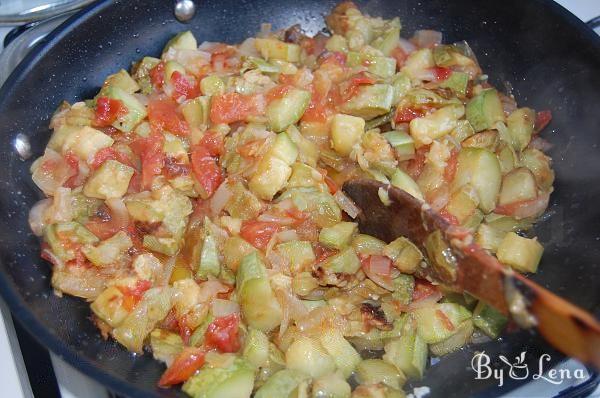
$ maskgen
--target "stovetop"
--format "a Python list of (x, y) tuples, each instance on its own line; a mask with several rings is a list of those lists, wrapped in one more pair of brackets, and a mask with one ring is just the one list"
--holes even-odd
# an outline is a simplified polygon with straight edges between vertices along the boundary
[[(0, 359), (0, 384), (2, 388), (1, 396), (16, 398), (45, 397), (80, 398), (110, 398), (115, 396), (101, 385), (78, 371), (44, 348), (19, 325), (13, 320), (5, 303), (0, 298)], [(0, 87), (12, 70), (34, 44), (61, 23), (73, 13), (74, 5), (80, 5), (92, 2), (89, 0), (77, 1), (55, 0), (50, 7), (41, 7), (40, 4), (48, 4), (48, 1), (30, 0), (0, 0), (0, 50), (3, 42), (7, 45), (0, 54)], [(595, 19), (595, 30), (600, 34), (600, 5), (600, 0), (555, 0), (585, 22)], [(540, 380), (528, 384), (510, 393), (510, 397), (554, 397), (569, 386), (565, 383), (558, 386)], [(576, 361), (571, 360), (561, 364), (558, 368), (573, 371), (584, 367)], [(590, 394), (584, 395), (560, 395), (572, 397), (600, 397), (600, 387)], [(17, 28), (32, 19), (39, 20), (29, 25), (38, 25), (31, 29)], [(29, 20), (23, 16), (22, 10), (28, 10), (30, 14)]]

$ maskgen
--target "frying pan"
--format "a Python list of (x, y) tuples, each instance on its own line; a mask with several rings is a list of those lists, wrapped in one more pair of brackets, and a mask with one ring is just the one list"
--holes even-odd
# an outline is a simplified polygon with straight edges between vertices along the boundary
[[(278, 0), (199, 0), (195, 18), (187, 25), (178, 24), (173, 16), (172, 1), (99, 1), (72, 17), (40, 44), (18, 67), (0, 91), (0, 212), (0, 291), (16, 317), (40, 342), (70, 363), (117, 393), (134, 397), (183, 397), (178, 389), (162, 390), (154, 386), (164, 367), (148, 355), (133, 356), (111, 340), (103, 341), (90, 320), (89, 304), (71, 297), (57, 298), (49, 286), (50, 268), (39, 256), (39, 242), (29, 231), (27, 220), (28, 209), (42, 196), (28, 176), (32, 159), (41, 155), (49, 137), (48, 119), (63, 98), (72, 102), (94, 96), (106, 76), (146, 54), (157, 55), (170, 37), (181, 30), (191, 29), (200, 41), (239, 42), (258, 31), (261, 22), (271, 22), (276, 30), (299, 22), (312, 35), (323, 27), (322, 17), (335, 5), (335, 0), (316, 1)], [(600, 104), (600, 41), (590, 29), (554, 2), (538, 0), (468, 1), (371, 0), (357, 2), (364, 12), (383, 17), (399, 16), (403, 24), (403, 36), (410, 36), (416, 29), (429, 28), (443, 31), (445, 42), (467, 40), (478, 56), (482, 67), (497, 87), (507, 90), (510, 84), (518, 102), (537, 109), (552, 109), (554, 119), (543, 135), (554, 145), (550, 151), (557, 176), (549, 210), (534, 229), (546, 248), (539, 272), (533, 277), (537, 282), (598, 316), (600, 308), (600, 164), (598, 124)], [(507, 380), (500, 389), (495, 379), (477, 380), (469, 365), (474, 352), (485, 350), (492, 359), (491, 367), (502, 368), (498, 355), (502, 354), (511, 359), (526, 350), (525, 359), (531, 370), (537, 369), (541, 353), (549, 353), (552, 359), (544, 364), (546, 370), (564, 358), (527, 330), (504, 334), (500, 341), (472, 344), (432, 365), (422, 382), (412, 384), (430, 386), (433, 397), (495, 396), (506, 393), (525, 381)], [(32, 158), (23, 161), (13, 147), (17, 134), (26, 136), (31, 144)]]

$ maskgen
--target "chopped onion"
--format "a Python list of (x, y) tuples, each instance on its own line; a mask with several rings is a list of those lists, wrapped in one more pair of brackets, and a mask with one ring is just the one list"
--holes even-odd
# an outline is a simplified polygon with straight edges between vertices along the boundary
[(391, 259), (387, 257), (378, 255), (374, 255), (370, 257), (367, 265), (362, 267), (362, 269), (369, 279), (384, 289), (392, 291), (394, 290), (394, 286), (392, 282), (392, 270), (395, 270), (394, 275), (397, 276), (398, 272), (392, 265)]
[(204, 41), (198, 46), (198, 50), (207, 52), (211, 52), (216, 46), (222, 44), (218, 42), (214, 42)]
[(168, 285), (172, 273), (175, 266), (176, 260), (176, 256), (171, 256), (167, 261), (162, 269), (162, 271), (156, 278), (156, 286), (164, 286)]
[(431, 306), (437, 302), (442, 298), (442, 294), (440, 291), (436, 290), (435, 292), (428, 296), (420, 300), (415, 301), (411, 302), (408, 306), (409, 311), (424, 307)]
[(260, 55), (255, 46), (255, 39), (253, 38), (249, 38), (242, 42), (238, 49), (239, 53), (244, 56), (246, 56), (259, 57)]
[(517, 104), (514, 98), (500, 93), (499, 95), (502, 105), (505, 116), (509, 116), (512, 113), (517, 109)]
[(218, 216), (226, 205), (230, 198), (232, 197), (233, 193), (230, 188), (229, 184), (225, 181), (219, 186), (215, 192), (210, 200), (210, 206), (211, 212), (214, 217)]
[(124, 230), (129, 224), (129, 214), (127, 208), (125, 204), (121, 198), (112, 198), (104, 201), (111, 211), (111, 225), (118, 226)]
[(42, 236), (44, 229), (46, 225), (45, 214), (46, 210), (51, 206), (53, 200), (47, 198), (37, 202), (31, 209), (29, 213), (28, 221), (31, 229), (33, 233), (37, 236)]
[(232, 314), (240, 312), (240, 308), (238, 303), (234, 301), (215, 298), (212, 303), (212, 312), (213, 316), (218, 317), (223, 317)]
[(199, 302), (208, 302), (214, 298), (220, 293), (226, 293), (230, 291), (230, 288), (217, 280), (210, 280), (199, 284), (200, 290), (198, 296)]
[(407, 54), (409, 54), (413, 52), (417, 49), (415, 45), (406, 39), (400, 38), (399, 43), (399, 47)]
[(352, 200), (340, 190), (339, 190), (333, 195), (340, 208), (352, 218), (354, 219), (360, 214), (360, 210)]
[(445, 207), (449, 200), (450, 196), (450, 191), (448, 185), (444, 184), (434, 191), (427, 195), (431, 208), (436, 211), (439, 211)]
[(257, 221), (275, 223), (282, 225), (290, 225), (295, 224), (296, 220), (290, 217), (281, 216), (265, 213), (264, 213), (257, 217)]
[(197, 50), (189, 50), (175, 49), (171, 47), (163, 57), (165, 61), (175, 61), (185, 67), (185, 69), (195, 75), (200, 75), (202, 71), (201, 68), (205, 65), (210, 64), (211, 60), (211, 55), (209, 52)]
[(412, 41), (417, 47), (422, 48), (428, 48), (432, 47), (437, 44), (442, 44), (443, 36), (441, 32), (433, 30), (419, 30), (415, 32)]
[(46, 148), (44, 155), (33, 163), (31, 168), (33, 182), (48, 196), (53, 196), (56, 189), (60, 187), (71, 177), (76, 174), (75, 172), (62, 156), (52, 149)]
[(294, 230), (285, 230), (276, 234), (277, 236), (277, 241), (280, 242), (286, 242), (295, 240), (299, 240), (298, 233)]

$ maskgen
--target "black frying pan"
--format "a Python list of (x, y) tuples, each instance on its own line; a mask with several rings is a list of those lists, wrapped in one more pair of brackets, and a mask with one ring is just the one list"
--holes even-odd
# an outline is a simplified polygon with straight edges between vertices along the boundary
[[(53, 33), (24, 60), (0, 91), (0, 191), (0, 291), (18, 320), (47, 347), (115, 392), (134, 397), (173, 397), (185, 395), (176, 389), (162, 390), (154, 386), (164, 368), (148, 354), (134, 357), (112, 341), (103, 341), (89, 318), (88, 304), (71, 297), (57, 298), (49, 287), (50, 268), (39, 256), (39, 243), (26, 226), (28, 210), (41, 196), (30, 179), (28, 170), (32, 159), (22, 161), (13, 147), (14, 139), (19, 132), (30, 138), (34, 158), (41, 155), (49, 137), (49, 117), (63, 98), (73, 102), (95, 95), (105, 76), (129, 65), (144, 54), (158, 55), (169, 37), (184, 29), (191, 29), (199, 40), (237, 42), (258, 32), (261, 22), (271, 22), (277, 29), (300, 22), (313, 35), (324, 26), (322, 18), (335, 4), (336, 0), (316, 1), (280, 0), (276, 1), (200, 0), (195, 18), (186, 27), (174, 20), (171, 0), (151, 1), (100, 1), (70, 19)], [(509, 81), (519, 102), (538, 109), (552, 109), (554, 118), (544, 135), (554, 146), (552, 150), (557, 179), (547, 215), (535, 228), (546, 249), (540, 270), (533, 278), (539, 283), (597, 315), (600, 311), (600, 134), (600, 41), (592, 31), (572, 15), (552, 1), (532, 0), (473, 1), (465, 0), (373, 0), (357, 2), (367, 13), (386, 17), (401, 16), (405, 38), (421, 27), (442, 30), (446, 43), (466, 39), (475, 51), (484, 70), (490, 73), (493, 83), (502, 88)], [(531, 369), (536, 369), (541, 353), (549, 353), (552, 358), (546, 368), (564, 359), (536, 336), (524, 331), (506, 334), (500, 341), (470, 346), (446, 357), (430, 368), (424, 380), (414, 384), (431, 386), (433, 397), (495, 396), (510, 391), (519, 383), (508, 379), (500, 389), (495, 380), (475, 380), (469, 364), (474, 351), (484, 350), (494, 359), (501, 353), (512, 359), (524, 350)], [(498, 359), (491, 366), (503, 367)]]

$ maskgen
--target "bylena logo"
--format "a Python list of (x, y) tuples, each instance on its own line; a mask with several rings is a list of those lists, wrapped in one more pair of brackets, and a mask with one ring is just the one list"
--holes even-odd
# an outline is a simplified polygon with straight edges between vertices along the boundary
[(537, 362), (537, 368), (530, 370), (529, 366), (526, 362), (526, 351), (521, 352), (512, 362), (502, 354), (497, 357), (507, 366), (498, 369), (491, 366), (491, 357), (483, 351), (475, 354), (471, 361), (471, 366), (476, 374), (475, 379), (479, 380), (496, 379), (499, 387), (503, 386), (506, 379), (523, 380), (530, 378), (533, 380), (542, 380), (557, 385), (561, 384), (566, 380), (570, 380), (574, 379), (583, 380), (587, 378), (586, 373), (582, 367), (574, 370), (568, 369), (550, 369), (546, 370), (545, 367), (551, 358), (549, 354), (544, 354), (540, 356)]

